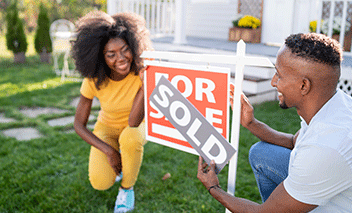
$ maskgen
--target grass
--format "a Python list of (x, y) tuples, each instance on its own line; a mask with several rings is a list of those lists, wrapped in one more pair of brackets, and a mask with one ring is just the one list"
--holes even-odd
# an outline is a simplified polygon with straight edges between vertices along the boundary
[[(55, 107), (69, 111), (65, 115), (74, 115), (76, 109), (68, 104), (75, 97), (79, 96), (80, 83), (70, 82), (61, 82), (52, 70), (52, 64), (40, 64), (38, 56), (33, 53), (27, 55), (27, 63), (18, 65), (12, 64), (12, 54), (0, 49), (0, 112), (18, 121), (12, 123), (0, 124), (0, 131), (16, 127), (36, 127), (45, 137), (28, 141), (20, 141), (0, 135), (0, 212), (70, 212), (112, 212), (119, 185), (117, 184), (105, 191), (96, 191), (90, 185), (87, 174), (89, 150), (90, 146), (74, 133), (64, 133), (68, 129), (72, 129), (72, 125), (61, 127), (52, 127), (47, 124), (48, 120), (58, 115), (41, 115), (35, 118), (26, 117), (18, 111), (24, 107)], [(136, 200), (136, 209), (132, 212), (225, 212), (224, 207), (211, 197), (196, 176), (197, 170), (198, 157), (150, 142), (145, 145), (144, 158), (138, 181), (135, 186)], [(252, 171), (248, 163), (248, 151), (251, 145), (258, 141), (249, 131), (241, 127), (240, 141), (236, 187), (236, 196), (246, 198), (259, 203), (260, 197)], [(277, 130), (294, 133), (299, 129), (299, 119), (294, 109), (284, 110), (279, 109), (277, 102), (268, 102), (255, 106), (255, 116)], [(221, 186), (226, 190), (228, 169), (226, 166), (219, 176)], [(172, 177), (162, 182), (162, 177), (168, 171)], [(3, 48), (4, 39), (0, 36), (0, 48)]]

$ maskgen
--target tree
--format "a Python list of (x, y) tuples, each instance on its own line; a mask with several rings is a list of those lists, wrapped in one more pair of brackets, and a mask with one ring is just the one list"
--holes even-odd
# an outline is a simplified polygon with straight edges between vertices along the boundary
[(21, 62), (25, 62), (25, 53), (27, 50), (28, 44), (26, 38), (26, 37), (23, 26), (23, 22), (19, 17), (19, 15), (17, 5), (17, 0), (14, 0), (11, 5), (7, 8), (6, 21), (7, 19), (7, 25), (6, 40), (7, 48), (14, 53), (14, 60), (16, 63)]
[(35, 45), (35, 49), (37, 53), (39, 53), (41, 57), (41, 61), (49, 63), (50, 61), (50, 54), (52, 51), (52, 42), (50, 36), (50, 21), (48, 15), (47, 10), (43, 4), (41, 4), (40, 7), (39, 16), (38, 14), (37, 28), (35, 36), (35, 42), (34, 40)]

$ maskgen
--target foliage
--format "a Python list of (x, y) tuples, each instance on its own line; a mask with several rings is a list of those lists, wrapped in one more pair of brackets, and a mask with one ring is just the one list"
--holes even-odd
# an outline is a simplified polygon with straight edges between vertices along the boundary
[[(342, 18), (340, 17), (334, 17), (333, 21), (332, 34), (333, 35), (339, 35), (341, 30)], [(322, 33), (326, 35), (328, 34), (329, 26), (329, 19), (324, 19), (326, 20), (321, 20), (321, 28), (320, 33)], [(316, 32), (317, 30), (317, 20), (312, 20), (314, 21), (310, 21), (309, 27), (309, 31), (312, 32)], [(345, 32), (349, 31), (351, 26), (351, 23), (346, 20), (345, 25)]]
[(17, 5), (17, 0), (14, 0), (11, 5), (7, 8), (6, 21), (7, 19), (7, 34), (6, 32), (7, 48), (10, 50), (14, 53), (25, 52), (27, 51), (28, 44), (26, 38), (26, 37), (23, 26), (23, 22), (19, 17), (19, 15)]
[[(333, 21), (332, 32), (333, 35), (339, 35), (341, 30), (342, 18), (340, 17), (334, 17)], [(329, 24), (329, 19), (327, 19), (322, 22), (322, 30), (321, 28), (322, 33), (326, 34), (326, 35), (328, 34)], [(347, 32), (350, 28), (351, 26), (350, 21), (349, 23), (346, 19), (345, 26), (345, 32)]]
[(253, 16), (248, 15), (244, 15), (246, 16), (240, 17), (240, 18), (233, 21), (233, 26), (235, 27), (248, 28), (255, 29), (261, 26), (261, 20)]
[(316, 32), (317, 25), (317, 21), (315, 19), (314, 21), (310, 21), (309, 26), (309, 31), (312, 32)]
[(6, 17), (6, 10), (10, 4), (11, 2), (11, 0), (0, 0), (0, 33), (1, 35), (4, 29), (5, 31), (4, 27), (5, 29)]
[(34, 0), (23, 0), (26, 8), (23, 12), (23, 14), (29, 29), (36, 29), (36, 22), (38, 15), (38, 9), (40, 4), (42, 3), (48, 11), (49, 19), (53, 21), (60, 19), (66, 19), (72, 22), (74, 22), (87, 13), (93, 10), (97, 9), (101, 10), (106, 11), (106, 0), (40, 0), (42, 1)]
[(40, 6), (40, 11), (38, 16), (37, 29), (35, 37), (35, 48), (37, 53), (40, 53), (44, 51), (47, 52), (52, 52), (52, 42), (50, 36), (50, 21), (45, 7), (42, 3)]

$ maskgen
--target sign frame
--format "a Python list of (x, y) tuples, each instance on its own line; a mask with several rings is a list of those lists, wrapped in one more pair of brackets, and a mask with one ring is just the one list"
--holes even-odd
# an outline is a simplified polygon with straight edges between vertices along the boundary
[[(225, 67), (210, 66), (204, 65), (184, 64), (180, 63), (160, 61), (154, 60), (153, 61), (149, 60), (145, 60), (143, 65), (148, 66), (163, 67), (175, 69), (191, 70), (197, 72), (201, 72), (218, 73), (222, 75), (226, 75), (227, 87), (226, 98), (227, 104), (226, 102), (225, 122), (226, 134), (222, 136), (227, 140), (229, 139), (229, 134), (230, 130), (229, 123), (230, 125), (229, 118), (230, 113), (229, 104), (229, 97), (228, 93), (230, 86), (230, 69)], [(144, 84), (145, 88), (144, 91), (146, 99), (145, 100), (145, 109), (146, 113), (145, 117), (146, 127), (146, 140), (153, 142), (169, 147), (183, 151), (189, 153), (196, 155), (199, 155), (198, 152), (191, 147), (182, 146), (182, 145), (155, 137), (148, 134), (150, 126), (148, 125), (149, 121), (148, 108), (149, 110), (148, 102), (149, 98), (148, 96), (148, 92), (151, 93), (151, 91), (146, 88), (148, 83), (148, 70), (144, 75)], [(161, 126), (155, 123), (153, 127), (160, 128), (162, 130), (166, 130), (175, 135), (175, 137), (179, 137), (186, 141), (182, 135), (175, 129), (169, 129)], [(156, 84), (159, 79), (155, 79), (155, 85)], [(155, 86), (154, 85), (153, 90)]]

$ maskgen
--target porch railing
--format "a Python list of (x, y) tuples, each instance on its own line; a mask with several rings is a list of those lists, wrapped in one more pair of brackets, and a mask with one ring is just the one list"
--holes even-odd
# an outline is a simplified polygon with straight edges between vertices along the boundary
[(323, 33), (338, 40), (344, 49), (346, 55), (352, 55), (352, 49), (351, 44), (352, 36), (352, 32), (351, 28), (352, 24), (352, 0), (319, 0), (318, 12), (318, 16), (316, 32)]
[(117, 0), (117, 4), (118, 12), (122, 12), (127, 11), (136, 13), (144, 17), (146, 21), (146, 25), (150, 32), (151, 36), (173, 36), (175, 32), (175, 0)]

